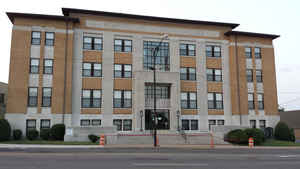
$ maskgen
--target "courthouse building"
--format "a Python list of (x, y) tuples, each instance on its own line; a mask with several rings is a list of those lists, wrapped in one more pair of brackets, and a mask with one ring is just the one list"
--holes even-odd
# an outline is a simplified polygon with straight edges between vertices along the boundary
[[(279, 114), (277, 108), (277, 96), (274, 48), (272, 41), (280, 36), (268, 34), (234, 31), (239, 24), (168, 18), (76, 9), (62, 8), (62, 16), (22, 13), (6, 13), (13, 25), (12, 32), (7, 112), (6, 117), (14, 129), (37, 129), (48, 128), (57, 123), (63, 123), (68, 127), (97, 127), (116, 126), (118, 132), (122, 133), (149, 132), (153, 126), (153, 109), (154, 103), (153, 70), (154, 66), (153, 49), (160, 44), (156, 59), (156, 100), (159, 132), (175, 131), (179, 130), (189, 132), (208, 132), (213, 125), (222, 126), (274, 127), (279, 120)], [(162, 39), (162, 34), (167, 34), (168, 38)]]

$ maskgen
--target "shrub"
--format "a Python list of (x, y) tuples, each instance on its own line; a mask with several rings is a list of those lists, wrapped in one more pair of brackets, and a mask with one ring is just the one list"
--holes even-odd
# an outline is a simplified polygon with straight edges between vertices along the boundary
[(238, 144), (247, 144), (248, 140), (248, 136), (247, 135), (244, 131), (240, 129), (235, 129), (237, 130), (233, 130), (228, 133), (226, 137), (226, 140), (224, 141), (227, 141), (231, 143)]
[(268, 127), (264, 129), (264, 134), (266, 139), (271, 139), (273, 136), (273, 128), (272, 127)]
[(39, 132), (35, 129), (31, 129), (27, 131), (26, 135), (29, 140), (36, 140), (38, 138), (39, 134)]
[(287, 124), (284, 123), (284, 122), (280, 122), (276, 125), (275, 129), (275, 133), (274, 135), (276, 139), (281, 140), (289, 141), (291, 138), (290, 134), (291, 136), (290, 130), (287, 125)]
[(57, 124), (53, 125), (50, 131), (50, 133), (51, 137), (55, 140), (62, 140), (62, 141), (64, 140), (65, 130), (65, 125), (63, 124)]
[(16, 140), (20, 140), (22, 137), (22, 131), (18, 129), (14, 130), (13, 131), (13, 139)]
[(10, 125), (6, 119), (0, 119), (0, 141), (6, 141), (10, 139), (11, 135), (11, 129)]
[(295, 142), (295, 136), (294, 129), (292, 127), (290, 130), (290, 134), (291, 138), (290, 136), (290, 141)]
[(248, 138), (253, 137), (254, 143), (254, 145), (259, 145), (265, 141), (264, 133), (261, 129), (251, 128), (247, 128), (249, 129), (245, 129), (244, 131), (247, 135)]
[(41, 129), (40, 134), (40, 138), (44, 140), (49, 140), (50, 138), (50, 129)]
[(94, 143), (98, 141), (99, 139), (99, 137), (93, 134), (89, 134), (91, 135), (88, 135), (89, 140)]

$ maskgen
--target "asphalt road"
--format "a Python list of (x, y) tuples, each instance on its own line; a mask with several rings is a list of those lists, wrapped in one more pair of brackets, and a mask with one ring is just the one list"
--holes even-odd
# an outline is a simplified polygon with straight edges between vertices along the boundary
[(198, 169), (274, 169), (280, 168), (291, 169), (300, 169), (300, 149), (282, 149), (278, 150), (270, 149), (212, 149), (205, 150), (186, 148), (163, 148), (158, 150), (150, 148), (106, 148), (104, 149), (20, 149), (0, 149), (0, 169), (85, 169), (153, 169), (175, 169), (179, 168)]

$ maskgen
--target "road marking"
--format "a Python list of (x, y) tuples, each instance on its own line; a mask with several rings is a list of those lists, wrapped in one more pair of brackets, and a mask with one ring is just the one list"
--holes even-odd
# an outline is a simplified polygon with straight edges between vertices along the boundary
[(204, 166), (208, 166), (208, 164), (200, 163), (191, 163), (187, 164), (181, 163), (132, 163), (132, 165), (137, 166), (152, 167), (173, 167), (171, 166), (175, 167), (179, 166), (180, 167), (195, 167)]
[(282, 158), (289, 158), (298, 157), (295, 155), (282, 155), (278, 157)]

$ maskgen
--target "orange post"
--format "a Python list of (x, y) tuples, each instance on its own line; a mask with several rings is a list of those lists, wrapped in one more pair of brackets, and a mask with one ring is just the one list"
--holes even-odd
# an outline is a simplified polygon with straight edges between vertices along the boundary
[(213, 148), (211, 149), (215, 148), (214, 143), (213, 135), (214, 134), (210, 133), (210, 148)]
[(105, 144), (105, 136), (104, 135), (100, 135), (100, 139), (99, 144), (100, 145), (104, 146)]
[(253, 148), (254, 146), (254, 141), (252, 137), (250, 137), (248, 141), (249, 145), (249, 148)]

